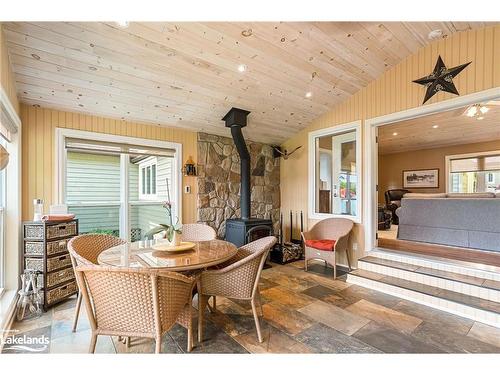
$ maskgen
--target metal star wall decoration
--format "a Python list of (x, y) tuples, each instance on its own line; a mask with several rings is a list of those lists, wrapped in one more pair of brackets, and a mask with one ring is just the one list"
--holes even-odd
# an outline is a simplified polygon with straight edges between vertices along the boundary
[(447, 69), (440, 55), (439, 56), (432, 74), (413, 81), (415, 83), (426, 86), (427, 88), (423, 104), (438, 92), (441, 91), (452, 93), (456, 95), (460, 95), (453, 82), (453, 78), (456, 76), (471, 63), (471, 62)]

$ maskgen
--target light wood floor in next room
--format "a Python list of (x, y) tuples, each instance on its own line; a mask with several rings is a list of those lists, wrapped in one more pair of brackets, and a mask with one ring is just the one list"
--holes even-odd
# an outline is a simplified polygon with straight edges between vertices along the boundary
[[(196, 343), (193, 353), (441, 353), (500, 353), (500, 330), (472, 320), (460, 317), (345, 282), (345, 276), (335, 281), (331, 279), (331, 270), (318, 263), (311, 266), (309, 272), (305, 272), (303, 261), (284, 266), (276, 265), (263, 271), (261, 285), (264, 316), (263, 329), (265, 341), (258, 344), (250, 305), (221, 298), (217, 300), (218, 309), (217, 313), (206, 313), (207, 321), (204, 342)], [(15, 335), (39, 336), (43, 334), (51, 338), (47, 352), (54, 353), (68, 352), (73, 353), (87, 352), (91, 336), (88, 322), (83, 312), (76, 334), (71, 332), (72, 320), (75, 302), (74, 298), (55, 307), (36, 320), (14, 324)], [(99, 337), (96, 353), (154, 353), (154, 344), (153, 340), (133, 338), (129, 348), (115, 338)], [(182, 353), (186, 347), (186, 330), (176, 326), (163, 339), (162, 352), (167, 353)]]

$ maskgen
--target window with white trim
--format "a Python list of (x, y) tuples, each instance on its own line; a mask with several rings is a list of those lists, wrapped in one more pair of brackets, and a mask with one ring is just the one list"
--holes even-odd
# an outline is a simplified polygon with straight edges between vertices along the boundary
[[(5, 240), (5, 215), (6, 193), (6, 168), (0, 170), (0, 294), (1, 296), (4, 285), (4, 280)], [(0, 151), (2, 153), (6, 152), (7, 144), (6, 140), (0, 135), (0, 145), (2, 148)], [(7, 155), (3, 154), (0, 158), (4, 158)]]
[[(168, 224), (163, 205), (167, 198), (167, 185), (175, 217), (178, 217), (180, 203), (179, 184), (181, 180), (180, 164), (181, 146), (173, 143), (157, 141), (150, 141), (125, 137), (104, 137), (96, 134), (65, 129), (57, 129), (59, 153), (58, 170), (61, 183), (62, 203), (67, 204), (69, 213), (74, 213), (79, 220), (79, 233), (102, 233), (114, 235), (134, 241), (142, 239), (148, 231), (159, 224)], [(121, 143), (116, 142), (137, 142), (137, 144)], [(154, 146), (148, 144), (159, 144)]]
[(360, 179), (361, 161), (360, 121), (315, 131), (309, 134), (309, 218), (320, 219), (331, 217), (347, 217), (357, 222), (361, 222), (360, 195), (361, 183)]
[(448, 180), (449, 182), (448, 191), (455, 193), (474, 193), (491, 192), (495, 193), (500, 191), (500, 151), (494, 151), (490, 152), (484, 152), (475, 154), (459, 155), (452, 155), (447, 157), (449, 175)]
[(139, 200), (157, 200), (157, 169), (158, 161), (157, 157), (149, 157), (144, 160), (138, 163), (139, 171)]

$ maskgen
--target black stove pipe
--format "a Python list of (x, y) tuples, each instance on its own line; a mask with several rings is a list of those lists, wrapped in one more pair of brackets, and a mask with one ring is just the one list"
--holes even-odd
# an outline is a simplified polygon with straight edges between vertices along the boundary
[(251, 112), (234, 107), (221, 119), (226, 122), (225, 126), (230, 127), (233, 140), (236, 148), (240, 157), (240, 170), (241, 182), (240, 197), (241, 219), (249, 219), (251, 215), (251, 191), (250, 187), (251, 183), (250, 170), (250, 155), (247, 148), (241, 129), (247, 125), (247, 116)]

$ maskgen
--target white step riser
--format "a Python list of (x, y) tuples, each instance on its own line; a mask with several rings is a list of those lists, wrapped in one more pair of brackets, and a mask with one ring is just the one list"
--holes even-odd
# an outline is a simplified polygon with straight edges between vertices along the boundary
[(431, 296), (418, 292), (395, 286), (382, 283), (377, 281), (356, 276), (348, 273), (347, 282), (378, 291), (417, 303), (421, 304), (447, 312), (500, 328), (500, 314), (490, 312), (453, 302), (437, 297)]
[(500, 281), (500, 273), (484, 270), (475, 269), (455, 264), (441, 260), (433, 260), (417, 257), (419, 256), (410, 256), (403, 254), (399, 254), (390, 252), (386, 252), (382, 250), (375, 250), (368, 253), (367, 255), (383, 259), (395, 261), (439, 270), (456, 273), (469, 276), (492, 280), (496, 281)]
[(362, 261), (362, 259), (358, 261), (358, 268), (365, 270), (414, 282), (430, 286), (448, 290), (471, 296), (477, 297), (496, 302), (500, 302), (500, 291), (473, 285), (457, 281), (453, 281), (429, 275), (424, 275), (419, 273), (371, 263)]

